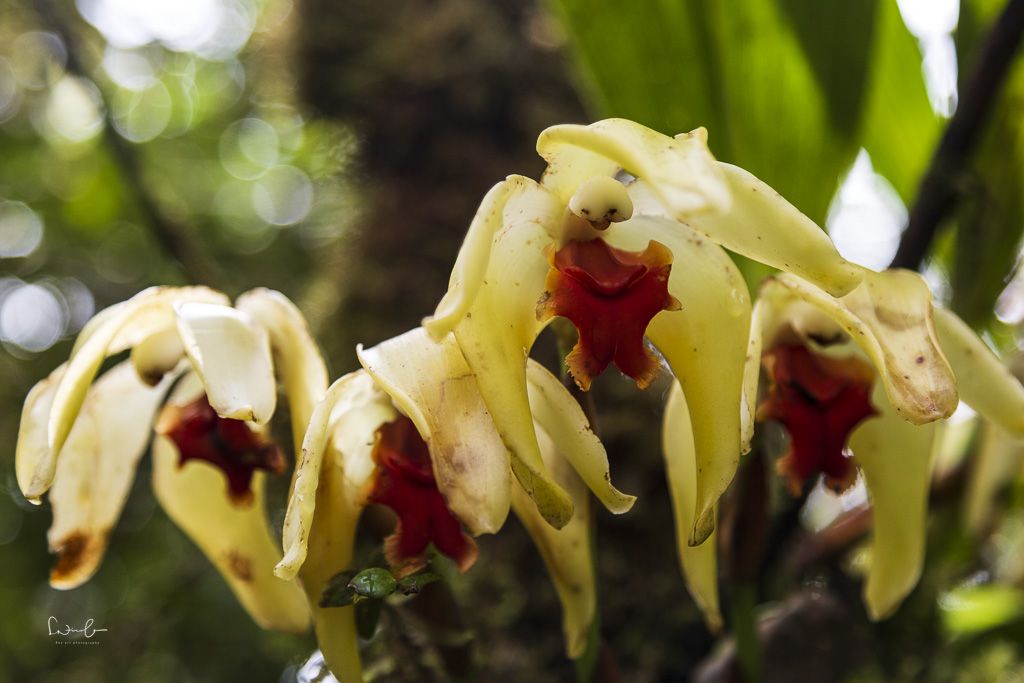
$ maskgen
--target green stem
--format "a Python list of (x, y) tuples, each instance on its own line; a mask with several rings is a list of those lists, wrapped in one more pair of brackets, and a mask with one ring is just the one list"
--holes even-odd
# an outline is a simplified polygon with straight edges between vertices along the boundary
[[(574, 663), (576, 675), (577, 683), (591, 683), (595, 680), (602, 643), (600, 632), (600, 592), (596, 590), (596, 601), (594, 617), (589, 629), (585, 651)], [(597, 532), (596, 517), (591, 513), (590, 518), (590, 541), (592, 553), (593, 571), (596, 582), (597, 572)], [(587, 503), (593, 508), (592, 502)]]
[(735, 639), (737, 660), (744, 680), (748, 683), (755, 683), (760, 680), (761, 668), (761, 652), (757, 634), (757, 620), (756, 616), (757, 596), (756, 584), (745, 582), (733, 586), (732, 597), (732, 620)]

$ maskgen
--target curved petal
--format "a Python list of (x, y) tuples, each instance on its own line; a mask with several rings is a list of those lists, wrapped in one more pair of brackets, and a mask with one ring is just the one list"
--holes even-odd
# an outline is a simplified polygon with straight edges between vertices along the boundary
[(731, 196), (731, 202), (727, 210), (689, 215), (669, 208), (671, 215), (729, 250), (778, 269), (792, 273), (809, 280), (835, 296), (841, 296), (853, 290), (861, 280), (861, 270), (841, 257), (825, 232), (769, 186), (742, 168), (719, 162), (718, 167)]
[(375, 387), (373, 380), (364, 370), (345, 375), (331, 385), (322, 401), (314, 408), (303, 443), (302, 454), (294, 479), (284, 526), (285, 556), (274, 570), (279, 577), (289, 579), (298, 575), (312, 609), (318, 641), (329, 667), (339, 680), (361, 681), (362, 677), (353, 607), (319, 607), (319, 601), (330, 579), (350, 566), (357, 523), (364, 503), (365, 490), (374, 472), (372, 456), (375, 432), (382, 424), (395, 418), (396, 412), (387, 397)]
[(763, 347), (765, 318), (771, 315), (763, 299), (758, 299), (753, 306), (747, 350), (744, 366), (741, 413), (741, 453), (745, 454), (750, 451), (755, 429)]
[(992, 423), (983, 423), (980, 432), (980, 442), (971, 467), (965, 502), (966, 527), (977, 536), (983, 534), (991, 521), (1000, 490), (1012, 481), (1019, 475), (1024, 458), (1024, 439)]
[(961, 399), (985, 418), (1018, 435), (1024, 435), (1024, 387), (1008, 368), (963, 320), (950, 311), (940, 307), (935, 307), (934, 316), (935, 327), (942, 350), (954, 372)]
[(237, 598), (256, 623), (264, 628), (300, 632), (308, 628), (309, 612), (301, 589), (295, 581), (283, 581), (274, 576), (273, 569), (282, 554), (270, 533), (264, 506), (265, 474), (256, 472), (251, 485), (254, 495), (254, 504), (242, 507), (232, 504), (224, 492), (223, 476), (216, 469), (196, 460), (178, 466), (179, 454), (172, 441), (157, 434), (153, 444), (153, 486), (157, 499), (172, 521), (190, 537), (220, 572)]
[(541, 429), (537, 433), (544, 461), (555, 480), (570, 494), (574, 503), (574, 514), (568, 523), (560, 529), (552, 528), (540, 514), (525, 492), (517, 488), (512, 492), (512, 508), (524, 526), (542, 556), (561, 603), (563, 612), (563, 631), (565, 636), (567, 657), (575, 659), (584, 653), (588, 636), (596, 611), (596, 586), (591, 531), (592, 510), (586, 487), (546, 433)]
[(377, 389), (370, 375), (361, 370), (346, 375), (333, 383), (311, 415), (293, 480), (283, 528), (284, 556), (274, 570), (280, 578), (291, 579), (297, 575), (307, 556), (309, 537), (321, 492), (321, 472), (327, 458), (328, 447), (333, 444), (334, 449), (344, 455), (343, 470), (334, 485), (349, 505), (362, 505), (361, 494), (373, 471), (372, 453), (375, 432), (380, 425), (395, 418), (396, 414), (387, 397)]
[(855, 460), (863, 472), (872, 505), (873, 527), (871, 546), (871, 563), (863, 593), (869, 616), (874, 620), (886, 618), (893, 613), (919, 580), (924, 560), (928, 498), (936, 423), (916, 425), (910, 423), (897, 413), (886, 399), (884, 390), (876, 384), (872, 401), (880, 411), (880, 416), (864, 421), (851, 435), (850, 444)]
[(15, 454), (15, 462), (16, 478), (21, 491), (31, 503), (38, 505), (41, 501), (39, 495), (29, 497), (29, 491), (39, 489), (39, 485), (33, 486), (33, 478), (50, 451), (47, 444), (47, 428), (49, 417), (57, 386), (66, 370), (65, 363), (52, 371), (50, 375), (33, 386), (25, 400), (21, 416)]
[(436, 482), (449, 508), (474, 535), (497, 532), (508, 515), (511, 484), (508, 452), (500, 438), (480, 394), (475, 377), (469, 368), (453, 336), (449, 335), (440, 343), (434, 343), (423, 328), (418, 328), (368, 349), (357, 348), (360, 363), (394, 402), (412, 421), (429, 447)]
[(663, 451), (676, 531), (677, 547), (682, 570), (689, 592), (704, 616), (710, 630), (715, 633), (719, 632), (723, 625), (719, 602), (717, 563), (717, 533), (712, 533), (705, 542), (697, 546), (691, 546), (688, 541), (693, 526), (696, 500), (696, 456), (690, 415), (681, 385), (674, 381), (666, 403), (663, 421), (662, 436)]
[(660, 312), (652, 321), (646, 335), (664, 355), (687, 396), (693, 399), (687, 403), (692, 423), (697, 456), (695, 524), (689, 542), (694, 545), (704, 542), (713, 530), (715, 504), (735, 475), (741, 451), (741, 415), (744, 360), (746, 356), (751, 310), (748, 292), (742, 276), (724, 250), (686, 227), (666, 218), (646, 216), (611, 226), (606, 239), (616, 247), (633, 251), (641, 250), (651, 238), (668, 246), (674, 256), (668, 291), (681, 302), (681, 310)]
[(255, 326), (249, 316), (230, 307), (203, 303), (180, 303), (175, 305), (177, 328), (193, 368), (203, 383), (210, 404), (221, 417), (255, 422), (262, 425), (268, 422), (276, 406), (277, 395), (268, 335), (263, 329)]
[(316, 405), (323, 399), (328, 385), (328, 374), (325, 362), (302, 314), (288, 298), (274, 290), (259, 288), (242, 294), (236, 301), (236, 308), (248, 316), (268, 333), (274, 360), (274, 370), (283, 383), (290, 411), (295, 452), (299, 453), (308, 422)]
[[(112, 305), (100, 311), (87, 322), (77, 336), (70, 355), (74, 356), (92, 337), (94, 333), (103, 330), (109, 331), (109, 322), (127, 315), (131, 324), (122, 327), (109, 346), (108, 355), (114, 354), (134, 346), (153, 331), (174, 326), (174, 314), (170, 304), (177, 300), (184, 300), (217, 304), (230, 305), (230, 300), (225, 294), (204, 286), (175, 287), (171, 286), (155, 286), (144, 289), (129, 299)], [(151, 306), (147, 304), (163, 302), (163, 306)], [(131, 313), (126, 313), (125, 309), (131, 309)]]
[(160, 382), (166, 374), (174, 370), (185, 354), (184, 347), (180, 335), (174, 327), (168, 327), (157, 331), (142, 339), (131, 348), (130, 359), (140, 379), (144, 382), (152, 386)]
[(727, 209), (731, 200), (715, 161), (707, 147), (707, 131), (701, 128), (673, 138), (626, 119), (606, 119), (586, 126), (571, 124), (553, 126), (543, 131), (538, 138), (537, 151), (549, 163), (541, 183), (556, 192), (565, 205), (583, 182), (596, 175), (615, 175), (620, 168), (647, 182), (673, 214)]
[(609, 119), (586, 126), (561, 124), (543, 131), (538, 141), (538, 151), (550, 164), (541, 182), (567, 203), (581, 183), (594, 175), (613, 175), (621, 168), (636, 177), (656, 198), (668, 217), (683, 222), (724, 247), (765, 264), (806, 277), (836, 296), (851, 291), (860, 280), (859, 270), (840, 256), (823, 230), (763, 182), (741, 168), (715, 161), (707, 147), (707, 131), (702, 128), (672, 138), (625, 119)]
[(449, 288), (432, 316), (424, 319), (423, 326), (438, 343), (459, 323), (469, 310), (480, 288), (484, 283), (496, 236), (504, 225), (505, 209), (511, 197), (526, 192), (537, 197), (537, 210), (542, 213), (552, 212), (553, 207), (549, 205), (549, 198), (537, 190), (535, 182), (525, 177), (513, 175), (492, 187), (484, 197), (471, 223), (458, 255), (451, 274)]
[(362, 506), (359, 502), (351, 498), (337, 453), (328, 450), (316, 493), (316, 507), (310, 521), (311, 529), (307, 541), (307, 555), (298, 573), (313, 615), (316, 637), (328, 667), (339, 681), (363, 681), (354, 606), (320, 607), (319, 602), (331, 578), (350, 567), (356, 529)]
[(78, 414), (88, 388), (106, 357), (124, 350), (153, 334), (174, 325), (173, 303), (188, 301), (212, 302), (227, 301), (226, 297), (205, 287), (170, 288), (163, 287), (145, 290), (131, 299), (101, 312), (97, 317), (98, 322), (88, 324), (81, 334), (65, 371), (55, 391), (47, 429), (48, 452), (40, 462), (31, 485), (25, 495), (30, 498), (38, 498), (49, 488), (55, 472), (57, 457)]
[(500, 436), (511, 454), (511, 468), (519, 482), (536, 503), (542, 514), (553, 526), (560, 527), (572, 517), (572, 501), (546, 471), (538, 446), (527, 392), (526, 359), (530, 348), (543, 326), (536, 318), (536, 306), (543, 293), (549, 266), (543, 249), (552, 242), (546, 224), (562, 218), (564, 210), (548, 191), (538, 186), (531, 186), (509, 197), (504, 214), (504, 226), (495, 238), (486, 276), (467, 314), (456, 326), (454, 333), (468, 365), (476, 376), (479, 389)]
[[(872, 361), (881, 378), (889, 400), (897, 413), (910, 422), (921, 424), (947, 417), (955, 410), (958, 400), (954, 375), (939, 345), (932, 319), (931, 294), (924, 280), (915, 272), (904, 270), (890, 270), (879, 273), (865, 270), (862, 284), (849, 294), (837, 299), (801, 279), (784, 274), (768, 279), (762, 287), (762, 296), (777, 297), (776, 301), (786, 301), (785, 292), (776, 291), (782, 287), (791, 294), (791, 300), (801, 300), (814, 306), (842, 328)], [(813, 339), (813, 329), (803, 329), (799, 332)]]
[(58, 555), (50, 577), (51, 586), (60, 589), (75, 588), (91, 578), (98, 568), (105, 551), (108, 537), (116, 523), (129, 493), (137, 465), (149, 442), (155, 413), (169, 384), (169, 380), (154, 387), (142, 383), (130, 363), (121, 363), (103, 375), (90, 389), (83, 404), (81, 413), (65, 444), (49, 496), (53, 518), (48, 534), (49, 549)]
[(560, 380), (541, 365), (531, 359), (527, 365), (528, 392), (536, 423), (548, 435), (560, 456), (570, 463), (586, 485), (608, 510), (616, 514), (624, 513), (631, 509), (636, 500), (635, 496), (624, 494), (612, 485), (607, 454), (603, 445), (592, 429), (587, 418), (578, 402)]

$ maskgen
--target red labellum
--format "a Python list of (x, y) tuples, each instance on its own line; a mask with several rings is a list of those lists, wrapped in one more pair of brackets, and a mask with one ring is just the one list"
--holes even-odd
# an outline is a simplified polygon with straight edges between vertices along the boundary
[(253, 496), (250, 486), (254, 471), (258, 469), (280, 474), (287, 468), (285, 457), (280, 448), (264, 434), (254, 431), (243, 421), (225, 418), (218, 415), (204, 395), (185, 406), (166, 405), (157, 424), (157, 432), (172, 440), (179, 451), (179, 468), (190, 460), (202, 460), (219, 468), (227, 478), (229, 499), (236, 505), (252, 504)]
[(648, 386), (657, 374), (660, 361), (644, 344), (644, 336), (651, 319), (662, 310), (678, 310), (680, 303), (667, 292), (673, 256), (670, 250), (659, 242), (650, 241), (643, 252), (636, 253), (617, 249), (597, 238), (585, 242), (573, 241), (549, 254), (550, 269), (546, 281), (546, 293), (537, 306), (537, 319), (544, 321), (555, 316), (567, 317), (579, 331), (579, 340), (565, 360), (580, 389), (588, 390), (592, 381), (612, 362), (641, 388)]
[(869, 401), (875, 373), (871, 366), (855, 357), (833, 358), (816, 354), (800, 344), (777, 347), (765, 353), (762, 360), (772, 382), (766, 400), (758, 407), (757, 420), (777, 420), (784, 425), (790, 436), (790, 450), (777, 463), (778, 470), (786, 479), (792, 493), (798, 495), (807, 479), (818, 472), (823, 473), (826, 485), (838, 492), (847, 488), (856, 480), (856, 469), (851, 459), (844, 452), (850, 433), (862, 421), (878, 413)]
[(460, 571), (465, 572), (474, 564), (478, 550), (473, 539), (464, 533), (458, 520), (452, 515), (436, 485), (428, 447), (409, 418), (402, 416), (379, 427), (373, 454), (377, 469), (368, 500), (391, 508), (399, 518), (393, 533), (385, 539), (385, 557), (398, 576), (405, 576), (426, 566), (426, 551), (430, 543), (457, 563)]

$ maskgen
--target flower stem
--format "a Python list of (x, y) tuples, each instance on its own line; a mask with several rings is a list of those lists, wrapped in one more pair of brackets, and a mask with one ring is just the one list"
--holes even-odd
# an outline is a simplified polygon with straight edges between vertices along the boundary
[(746, 683), (755, 683), (760, 680), (761, 666), (761, 651), (757, 633), (756, 607), (757, 603), (757, 588), (753, 582), (745, 582), (733, 586), (731, 613), (736, 646), (737, 659), (741, 673)]

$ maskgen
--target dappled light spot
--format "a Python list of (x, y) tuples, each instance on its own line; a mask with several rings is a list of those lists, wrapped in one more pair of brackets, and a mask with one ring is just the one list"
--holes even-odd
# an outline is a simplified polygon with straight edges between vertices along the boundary
[(6, 287), (0, 287), (0, 340), (28, 352), (36, 353), (49, 348), (64, 335), (68, 324), (68, 310), (61, 291), (48, 283), (40, 284), (29, 284), (14, 279), (6, 281)]

